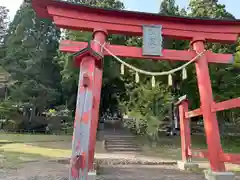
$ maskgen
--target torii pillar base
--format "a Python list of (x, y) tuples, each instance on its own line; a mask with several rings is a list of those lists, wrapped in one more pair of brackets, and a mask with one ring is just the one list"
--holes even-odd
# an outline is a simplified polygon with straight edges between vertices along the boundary
[(89, 171), (88, 174), (88, 178), (86, 179), (91, 180), (96, 180), (97, 178), (97, 174), (96, 170), (92, 171)]
[(210, 170), (205, 170), (204, 172), (206, 180), (234, 180), (235, 178), (235, 177), (234, 173), (230, 172), (213, 172)]
[(177, 164), (177, 166), (179, 169), (184, 171), (185, 170), (190, 170), (199, 169), (199, 165), (197, 163), (182, 161), (178, 161)]

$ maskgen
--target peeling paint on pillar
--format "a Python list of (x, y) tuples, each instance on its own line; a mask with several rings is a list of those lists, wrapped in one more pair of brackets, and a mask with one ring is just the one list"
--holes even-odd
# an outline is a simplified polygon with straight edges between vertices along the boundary
[[(75, 166), (72, 164), (71, 165), (69, 173), (69, 180), (86, 180), (88, 175), (88, 163), (89, 149), (90, 133), (90, 129), (92, 117), (91, 112), (92, 112), (93, 102), (93, 88), (92, 88), (94, 83), (93, 80), (94, 75), (93, 70), (92, 70), (95, 64), (93, 63), (95, 63), (93, 58), (87, 58), (82, 61), (80, 68), (79, 81), (79, 83), (76, 108), (73, 137), (72, 146), (72, 152), (71, 163), (73, 163), (73, 159), (79, 156), (82, 158), (81, 165), (79, 169), (77, 170)], [(89, 76), (90, 84), (88, 87), (83, 87), (83, 78), (84, 74)]]

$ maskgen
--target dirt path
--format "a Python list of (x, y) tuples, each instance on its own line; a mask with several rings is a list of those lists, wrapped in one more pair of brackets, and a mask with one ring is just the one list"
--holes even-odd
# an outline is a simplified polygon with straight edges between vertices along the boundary
[(8, 170), (3, 170), (3, 172), (0, 172), (0, 180), (67, 180), (67, 169), (68, 169), (66, 165), (61, 164), (53, 162), (48, 162), (43, 161), (45, 162), (40, 162), (26, 163), (22, 164), (20, 168), (12, 170), (6, 169)]
[(102, 168), (101, 173), (98, 177), (102, 180), (154, 180), (204, 180), (204, 176), (201, 174), (197, 174), (182, 172), (178, 170), (173, 166), (162, 166), (164, 165), (158, 166), (137, 165), (123, 165), (125, 166), (104, 167)]
[[(171, 179), (178, 180), (204, 180), (203, 174), (196, 174), (181, 172), (177, 170), (174, 166), (157, 166), (135, 165), (120, 165), (118, 166), (102, 166), (100, 169), (100, 173), (97, 177), (98, 180), (139, 180), (137, 179), (146, 180), (173, 180)], [(33, 163), (27, 163), (21, 168), (17, 170), (4, 170), (2, 173), (0, 169), (0, 180), (67, 180), (68, 168), (66, 165), (53, 162), (37, 162)]]

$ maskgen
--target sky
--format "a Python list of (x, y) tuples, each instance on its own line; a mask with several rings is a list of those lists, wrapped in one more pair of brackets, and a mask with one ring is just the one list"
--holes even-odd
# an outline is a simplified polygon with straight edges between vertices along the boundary
[[(161, 0), (120, 0), (123, 1), (127, 10), (129, 10), (145, 12), (157, 13), (159, 10)], [(224, 4), (226, 5), (226, 9), (231, 13), (237, 18), (240, 19), (240, 10), (239, 12), (240, 1), (238, 0), (219, 0), (219, 3)], [(0, 0), (0, 6), (6, 6), (9, 10), (10, 11), (9, 16), (10, 14), (10, 19), (13, 19), (14, 16), (19, 7), (23, 0)], [(189, 0), (176, 0), (176, 2), (181, 8), (187, 7), (188, 1)], [(239, 2), (239, 5), (236, 5), (236, 2)]]

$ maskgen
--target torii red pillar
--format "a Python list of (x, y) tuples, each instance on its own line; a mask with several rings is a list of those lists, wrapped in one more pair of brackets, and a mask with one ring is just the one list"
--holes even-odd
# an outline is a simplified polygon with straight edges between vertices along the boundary
[[(102, 49), (99, 44), (92, 41), (87, 48), (84, 48), (80, 51), (75, 54), (75, 64), (80, 67), (79, 82), (79, 88), (77, 96), (77, 101), (74, 126), (74, 131), (72, 143), (72, 149), (71, 166), (69, 176), (69, 180), (76, 179), (81, 179), (83, 176), (86, 180), (88, 173), (94, 170), (93, 164), (95, 147), (96, 139), (96, 132), (98, 123), (100, 98), (102, 82), (103, 55), (101, 51)], [(95, 29), (93, 35), (93, 39), (104, 45), (107, 35), (107, 31), (100, 29)]]
[[(103, 62), (100, 62), (101, 66), (95, 68), (94, 80), (95, 84), (94, 91), (94, 99), (93, 115), (93, 119), (91, 127), (91, 131), (90, 142), (91, 143), (89, 147), (89, 162), (90, 162), (89, 166), (89, 170), (94, 169), (93, 164), (95, 149), (96, 139), (96, 135), (99, 117), (99, 109), (102, 84), (103, 68)], [(102, 44), (104, 44), (106, 40), (107, 36), (107, 31), (103, 29), (95, 29), (93, 35), (94, 39)], [(94, 42), (93, 43), (92, 47), (97, 53), (101, 54), (103, 53), (102, 51), (102, 47), (98, 44)], [(104, 59), (100, 60), (103, 61), (103, 60)]]
[[(213, 171), (225, 171), (225, 167), (224, 162), (220, 161), (220, 153), (222, 152), (222, 148), (220, 140), (219, 130), (218, 123), (216, 115), (216, 112), (211, 111), (214, 101), (212, 93), (211, 81), (210, 78), (208, 66), (208, 61), (206, 57), (207, 56), (204, 56), (199, 58), (199, 59), (195, 64), (198, 83), (198, 85), (200, 96), (201, 108), (203, 116), (204, 122), (205, 132), (207, 140), (208, 148), (209, 159), (211, 167)], [(201, 38), (195, 38), (191, 43), (194, 50), (198, 53), (199, 53), (205, 50), (205, 44), (204, 46), (205, 39)]]

